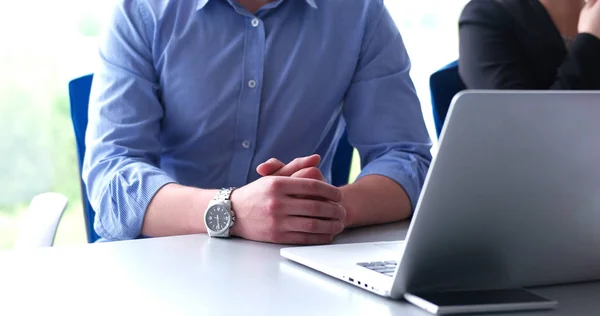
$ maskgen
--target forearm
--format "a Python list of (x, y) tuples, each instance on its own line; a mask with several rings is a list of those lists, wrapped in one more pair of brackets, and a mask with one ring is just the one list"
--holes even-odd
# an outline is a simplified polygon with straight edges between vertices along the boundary
[(207, 190), (184, 186), (176, 184), (168, 184), (161, 188), (155, 195), (151, 201), (146, 211), (142, 228), (142, 234), (148, 236), (155, 237), (204, 233), (206, 232), (203, 216), (204, 212), (210, 201), (216, 194), (217, 190)]
[(346, 209), (346, 227), (353, 227), (371, 225), (399, 221), (408, 218), (411, 214), (411, 204), (408, 196), (404, 189), (397, 183), (388, 177), (377, 175), (368, 175), (359, 179), (355, 182), (341, 188), (343, 195), (342, 204)]
[(560, 66), (557, 71), (557, 76), (555, 81), (550, 88), (553, 90), (595, 90), (600, 89), (600, 60), (597, 58), (600, 53), (600, 39), (590, 34), (579, 34), (572, 45), (567, 57)]

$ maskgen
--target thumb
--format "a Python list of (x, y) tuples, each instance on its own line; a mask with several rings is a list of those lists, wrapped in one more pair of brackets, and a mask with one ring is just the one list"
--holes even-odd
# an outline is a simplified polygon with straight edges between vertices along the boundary
[(259, 175), (263, 176), (267, 176), (272, 175), (285, 166), (285, 164), (281, 162), (281, 161), (275, 158), (272, 158), (259, 165), (256, 170)]
[(293, 161), (281, 168), (271, 175), (282, 176), (291, 176), (295, 173), (303, 169), (315, 167), (319, 165), (321, 159), (319, 155), (315, 154), (310, 156), (302, 157), (294, 159)]
[(309, 167), (311, 168), (306, 168), (298, 171), (294, 173), (291, 177), (304, 178), (308, 179), (312, 179), (324, 182), (326, 182), (326, 181), (323, 175), (319, 169), (315, 167)]
[(319, 164), (321, 159), (319, 155), (315, 154), (310, 156), (302, 157), (294, 159), (293, 161), (286, 165), (283, 165), (280, 161), (272, 162), (271, 159), (265, 163), (261, 164), (257, 169), (257, 172), (262, 176), (272, 175), (273, 176), (291, 176), (295, 173), (303, 169), (314, 167), (317, 167)]

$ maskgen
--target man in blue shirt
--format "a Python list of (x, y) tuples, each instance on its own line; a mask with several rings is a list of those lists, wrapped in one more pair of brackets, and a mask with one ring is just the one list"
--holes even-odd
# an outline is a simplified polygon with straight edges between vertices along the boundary
[[(96, 211), (95, 230), (106, 240), (132, 239), (141, 236), (164, 236), (206, 232), (223, 237), (233, 235), (253, 240), (291, 244), (327, 244), (346, 227), (397, 221), (409, 217), (418, 197), (431, 159), (430, 142), (414, 87), (409, 76), (410, 62), (399, 32), (381, 0), (119, 0), (100, 47), (100, 64), (95, 74), (91, 95), (83, 174), (92, 206)], [(340, 188), (327, 184), (337, 143), (345, 128), (348, 132), (350, 143), (359, 150), (363, 169), (356, 182)]]

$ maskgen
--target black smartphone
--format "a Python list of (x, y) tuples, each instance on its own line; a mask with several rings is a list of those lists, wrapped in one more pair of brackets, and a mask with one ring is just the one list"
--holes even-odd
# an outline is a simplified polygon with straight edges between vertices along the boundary
[(491, 312), (517, 311), (547, 309), (553, 309), (557, 307), (557, 302), (543, 297), (523, 289), (508, 289), (506, 290), (462, 291), (443, 292), (431, 293), (407, 293), (403, 296), (407, 301), (433, 314), (440, 315)]

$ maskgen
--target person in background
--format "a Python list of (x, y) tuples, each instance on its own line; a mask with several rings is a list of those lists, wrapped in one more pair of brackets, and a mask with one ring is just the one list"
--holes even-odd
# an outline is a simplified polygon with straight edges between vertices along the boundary
[[(83, 176), (96, 217), (94, 227), (103, 240), (114, 240), (202, 233), (217, 237), (235, 236), (257, 241), (287, 244), (326, 244), (346, 228), (397, 221), (409, 217), (416, 203), (431, 160), (430, 141), (414, 86), (409, 75), (410, 60), (398, 29), (381, 0), (119, 0), (101, 42), (99, 67), (94, 75), (90, 103)], [(335, 148), (344, 129), (348, 131), (349, 141), (361, 154), (362, 172), (354, 183), (339, 188), (328, 184)]]
[(600, 4), (597, 0), (552, 0), (473, 0), (466, 5), (459, 22), (460, 53), (459, 62), (459, 70), (462, 80), (469, 89), (580, 90), (600, 90)]

